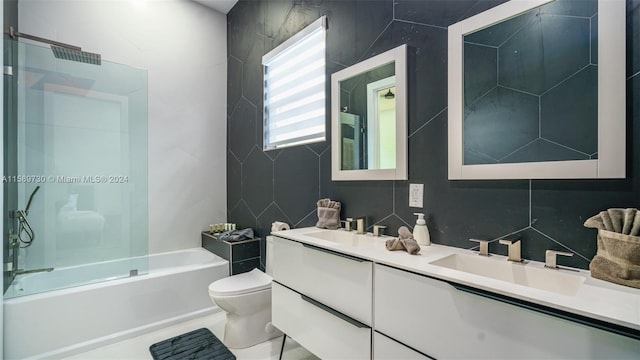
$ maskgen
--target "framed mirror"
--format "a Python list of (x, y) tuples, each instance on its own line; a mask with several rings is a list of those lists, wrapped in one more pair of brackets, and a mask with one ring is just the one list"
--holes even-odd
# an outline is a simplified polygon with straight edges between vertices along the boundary
[(406, 59), (407, 45), (402, 45), (332, 74), (331, 78), (332, 180), (407, 180), (407, 98)]
[(625, 178), (625, 17), (625, 0), (512, 0), (449, 27), (448, 51), (449, 179), (550, 179), (573, 178)]

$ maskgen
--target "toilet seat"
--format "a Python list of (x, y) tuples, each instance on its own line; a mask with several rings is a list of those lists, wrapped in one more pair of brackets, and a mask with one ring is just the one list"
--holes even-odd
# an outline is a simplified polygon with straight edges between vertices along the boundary
[(208, 288), (209, 294), (211, 296), (229, 296), (240, 295), (263, 290), (270, 289), (271, 287), (272, 277), (257, 269), (253, 269), (252, 271), (232, 276), (218, 280), (210, 284)]

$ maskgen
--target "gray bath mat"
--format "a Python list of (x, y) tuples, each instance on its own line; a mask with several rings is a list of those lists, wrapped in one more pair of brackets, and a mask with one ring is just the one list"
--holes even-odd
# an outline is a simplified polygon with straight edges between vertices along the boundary
[(217, 337), (206, 328), (201, 328), (151, 345), (149, 349), (154, 360), (185, 360), (189, 359), (230, 360), (235, 360), (236, 358)]

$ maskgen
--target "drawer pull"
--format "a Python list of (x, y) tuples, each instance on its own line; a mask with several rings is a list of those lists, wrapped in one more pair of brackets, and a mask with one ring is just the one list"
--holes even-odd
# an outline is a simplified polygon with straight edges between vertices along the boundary
[(366, 260), (356, 257), (344, 254), (319, 247), (313, 245), (305, 244), (307, 243), (302, 243), (303, 246), (310, 249), (322, 252), (341, 257), (355, 261), (360, 262), (365, 262)]
[(368, 328), (368, 326), (341, 313), (315, 300), (307, 296), (300, 294), (301, 298), (305, 301), (343, 320), (359, 328)]

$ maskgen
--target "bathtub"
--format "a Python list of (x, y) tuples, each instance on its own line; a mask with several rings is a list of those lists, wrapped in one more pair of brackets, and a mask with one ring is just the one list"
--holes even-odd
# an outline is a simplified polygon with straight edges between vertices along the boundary
[[(209, 283), (229, 275), (227, 261), (201, 248), (149, 255), (149, 272), (145, 274), (8, 299), (4, 300), (4, 345), (5, 359), (65, 357), (116, 342), (177, 323), (220, 311), (209, 299), (207, 288)], [(42, 285), (61, 287), (86, 283), (85, 274), (109, 270), (113, 266), (120, 268), (143, 269), (139, 259), (126, 259), (127, 266), (108, 262), (58, 269), (48, 273), (27, 274), (16, 279), (17, 283), (10, 291), (34, 292)]]

